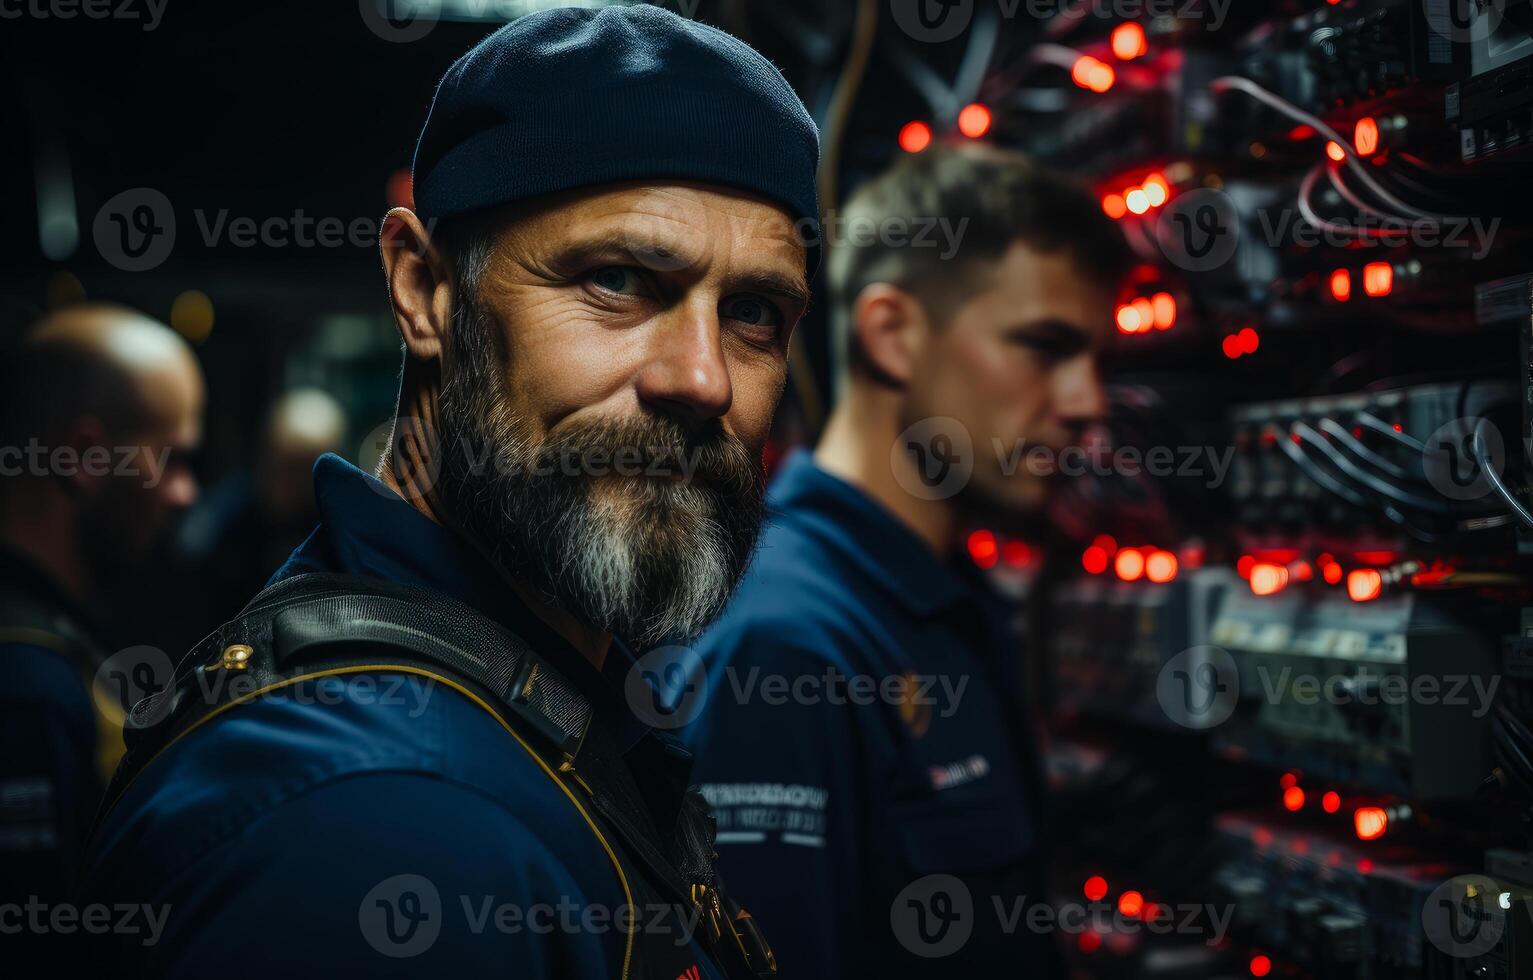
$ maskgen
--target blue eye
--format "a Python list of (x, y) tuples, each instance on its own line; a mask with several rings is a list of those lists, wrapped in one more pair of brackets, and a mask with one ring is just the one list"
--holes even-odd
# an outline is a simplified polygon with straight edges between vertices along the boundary
[(601, 288), (616, 293), (630, 295), (638, 293), (642, 285), (640, 278), (636, 270), (626, 267), (604, 267), (593, 272), (590, 277), (592, 282)]
[(722, 314), (726, 318), (757, 326), (777, 326), (781, 324), (782, 318), (780, 311), (773, 305), (759, 298), (747, 295), (731, 298), (724, 303)]

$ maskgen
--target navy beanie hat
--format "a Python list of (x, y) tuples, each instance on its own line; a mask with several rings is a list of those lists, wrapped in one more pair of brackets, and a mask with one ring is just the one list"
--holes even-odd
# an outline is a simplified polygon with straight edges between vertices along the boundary
[[(708, 182), (752, 191), (784, 207), (794, 219), (819, 219), (816, 177), (819, 149), (814, 121), (778, 70), (758, 52), (731, 35), (646, 4), (627, 7), (559, 8), (525, 15), (495, 32), (455, 62), (441, 81), (417, 146), (413, 168), (415, 210), (424, 219), (442, 219), (554, 192), (619, 181), (673, 178)], [(807, 243), (817, 242), (817, 224), (798, 228)], [(810, 244), (809, 269), (817, 267), (819, 249)]]

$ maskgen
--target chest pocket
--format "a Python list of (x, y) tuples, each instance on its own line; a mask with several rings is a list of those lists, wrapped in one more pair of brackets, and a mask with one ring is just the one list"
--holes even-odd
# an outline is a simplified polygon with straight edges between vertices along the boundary
[(893, 846), (916, 874), (980, 872), (1014, 863), (1037, 846), (1037, 834), (1024, 792), (1021, 760), (1014, 758), (1011, 745), (999, 734), (1007, 729), (1005, 719), (991, 691), (972, 685), (958, 711), (934, 718), (928, 729), (918, 734), (904, 725), (898, 749), (899, 758), (888, 813)]
[(896, 801), (889, 812), (894, 847), (904, 870), (919, 875), (942, 873), (966, 875), (1000, 872), (1017, 864), (1036, 848), (1036, 838), (1030, 819), (1018, 800), (1004, 797), (962, 802), (940, 798)]

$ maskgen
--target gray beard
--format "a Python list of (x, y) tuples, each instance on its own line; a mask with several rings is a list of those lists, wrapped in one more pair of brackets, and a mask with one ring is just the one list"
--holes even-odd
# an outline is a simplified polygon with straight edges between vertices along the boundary
[[(543, 441), (534, 436), (507, 407), (500, 375), (488, 367), (497, 362), (484, 347), (464, 345), (465, 331), (454, 329), (461, 355), (450, 351), (445, 359), (439, 409), (440, 451), (444, 454), (438, 487), (457, 521), (505, 572), (523, 578), (582, 622), (617, 636), (640, 648), (695, 638), (722, 610), (751, 557), (762, 514), (764, 476), (759, 461), (721, 427), (690, 435), (675, 419), (653, 415), (560, 428)], [(580, 466), (561, 465), (593, 451), (636, 450), (644, 468), (662, 467), (694, 477), (677, 482), (658, 476), (593, 476)], [(478, 323), (467, 332), (488, 346), (489, 339)]]
[[(552, 531), (559, 540), (567, 595), (578, 608), (572, 610), (585, 621), (601, 627), (643, 648), (669, 639), (690, 640), (700, 633), (722, 610), (731, 593), (738, 573), (722, 528), (712, 515), (712, 507), (695, 493), (671, 502), (670, 519), (687, 546), (658, 547), (644, 527), (649, 520), (622, 507), (599, 502), (566, 510)], [(658, 562), (669, 562), (668, 588), (659, 594), (652, 587), (650, 569)]]

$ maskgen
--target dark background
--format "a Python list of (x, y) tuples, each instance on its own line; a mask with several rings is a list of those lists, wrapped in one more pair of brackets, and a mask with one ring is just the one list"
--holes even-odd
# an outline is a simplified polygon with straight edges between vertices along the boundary
[[(209, 247), (203, 233), (226, 211), (228, 219), (337, 219), (349, 228), (359, 218), (375, 229), (407, 171), (436, 83), (451, 61), (496, 27), (496, 21), (441, 21), (420, 40), (392, 43), (370, 29), (356, 2), (216, 3), (169, 0), (155, 29), (142, 2), (111, 4), (139, 19), (12, 16), (0, 20), (0, 75), (8, 95), (0, 109), (0, 178), (8, 233), (0, 237), (0, 324), (13, 331), (52, 306), (81, 297), (125, 303), (170, 322), (174, 299), (189, 289), (206, 293), (215, 311), (213, 330), (198, 345), (211, 385), (208, 477), (235, 466), (272, 394), (296, 384), (320, 384), (343, 400), (358, 439), (391, 413), (399, 358), (375, 245), (238, 247), (227, 229)], [(697, 17), (730, 29), (760, 47), (784, 70), (822, 125), (845, 55), (855, 4), (702, 2)], [(122, 272), (103, 259), (93, 239), (93, 218), (112, 196), (137, 187), (164, 193), (176, 215), (175, 247), (167, 260), (148, 272)], [(897, 151), (894, 136), (903, 121), (924, 112), (887, 48), (874, 58), (850, 123), (842, 171), (850, 179), (881, 166)], [(39, 189), (49, 183), (66, 188), (64, 207), (78, 229), (75, 247), (45, 256), (40, 237)], [(817, 311), (800, 332), (814, 366), (814, 398), (824, 389), (824, 339)], [(915, 52), (944, 72), (961, 57), (966, 41), (962, 38)], [(1009, 25), (1007, 45), (1035, 26), (1024, 18)]]

